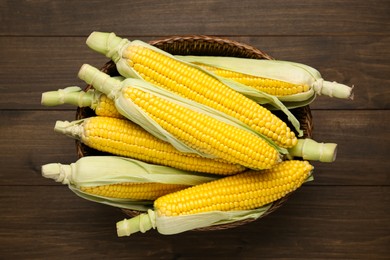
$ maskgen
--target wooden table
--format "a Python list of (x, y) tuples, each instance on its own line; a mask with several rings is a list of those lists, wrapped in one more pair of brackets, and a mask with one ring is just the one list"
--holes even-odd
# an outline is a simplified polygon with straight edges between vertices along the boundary
[[(27, 1), (2, 0), (0, 4), (0, 121), (0, 220), (0, 259), (194, 259), (198, 258), (245, 259), (271, 258), (320, 259), (390, 259), (389, 175), (390, 107), (389, 91), (390, 81), (390, 1), (281, 1), (277, 0), (207, 1)], [(311, 65), (319, 70), (324, 78), (355, 86), (355, 97), (353, 101), (319, 97), (311, 106), (314, 119), (314, 138), (321, 142), (335, 142), (340, 145), (337, 160), (333, 164), (315, 163), (315, 181), (306, 184), (287, 201), (279, 210), (260, 220), (237, 228), (210, 232), (190, 232), (164, 237), (155, 231), (117, 239), (114, 223), (126, 217), (120, 210), (83, 200), (75, 195), (67, 187), (41, 177), (40, 166), (52, 162), (71, 163), (77, 159), (73, 140), (52, 131), (56, 120), (74, 120), (75, 110), (70, 106), (47, 108), (40, 105), (41, 93), (72, 85), (85, 86), (77, 77), (77, 71), (84, 62), (99, 67), (108, 60), (86, 48), (85, 39), (93, 30), (113, 32), (130, 39), (152, 40), (174, 35), (211, 35), (225, 37), (252, 45), (279, 59), (291, 60)]]

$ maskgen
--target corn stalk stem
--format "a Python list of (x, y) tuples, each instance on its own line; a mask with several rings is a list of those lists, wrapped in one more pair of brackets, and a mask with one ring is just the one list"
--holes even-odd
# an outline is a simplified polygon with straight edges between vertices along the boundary
[(121, 81), (118, 80), (114, 78), (110, 77), (110, 75), (103, 73), (99, 70), (98, 69), (86, 64), (84, 64), (80, 69), (78, 74), (79, 78), (83, 80), (87, 83), (93, 85), (95, 89), (107, 95), (109, 99), (114, 99), (118, 91), (119, 92), (121, 88)]
[(41, 104), (45, 106), (56, 106), (65, 104), (69, 104), (80, 107), (91, 107), (93, 110), (96, 106), (100, 96), (100, 94), (94, 91), (90, 91), (84, 92), (78, 87), (73, 86), (62, 89), (56, 91), (52, 91), (44, 92), (41, 99)]
[(325, 162), (332, 162), (336, 159), (337, 151), (337, 144), (333, 143), (319, 143), (311, 139), (299, 139), (297, 144), (293, 147), (288, 149), (289, 154), (288, 155), (292, 157), (300, 157), (305, 160)]
[(116, 224), (118, 237), (129, 236), (137, 232), (141, 232), (144, 233), (149, 230), (153, 228), (154, 229), (156, 228), (155, 219), (155, 215), (154, 211), (150, 210), (148, 210), (147, 214), (145, 213), (139, 215), (135, 217), (129, 219), (125, 219), (121, 221), (120, 221)]
[(55, 180), (56, 182), (60, 182), (63, 184), (67, 184), (71, 183), (72, 171), (72, 165), (65, 165), (58, 163), (51, 163), (42, 166), (41, 170), (43, 177), (49, 178)]
[(54, 127), (54, 131), (68, 136), (74, 138), (78, 140), (81, 140), (82, 136), (84, 130), (83, 129), (82, 123), (84, 122), (84, 119), (80, 119), (82, 120), (72, 121), (73, 122), (65, 121), (56, 121), (56, 123)]
[(324, 80), (322, 83), (322, 86), (318, 89), (317, 90), (315, 85), (314, 87), (316, 92), (320, 95), (322, 95), (344, 99), (353, 99), (354, 95), (353, 94), (353, 87), (350, 87), (346, 85), (338, 83), (334, 81), (333, 82)]

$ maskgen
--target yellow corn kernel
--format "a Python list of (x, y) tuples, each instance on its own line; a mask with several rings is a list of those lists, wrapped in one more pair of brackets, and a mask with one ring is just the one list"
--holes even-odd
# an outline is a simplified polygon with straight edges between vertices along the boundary
[(212, 211), (224, 211), (247, 210), (258, 208), (281, 198), (300, 187), (309, 176), (313, 168), (307, 161), (290, 160), (282, 162), (270, 169), (259, 172), (251, 170), (238, 174), (226, 177), (213, 181), (188, 188), (174, 193), (168, 194), (157, 199), (154, 203), (155, 210), (162, 216), (173, 216), (186, 215)]
[(95, 114), (99, 116), (111, 117), (120, 118), (124, 118), (116, 109), (114, 101), (108, 98), (105, 94), (101, 94), (99, 98), (98, 103), (95, 109)]
[[(281, 120), (265, 108), (222, 83), (213, 77), (196, 68), (174, 59), (144, 46), (134, 45), (129, 45), (123, 55), (128, 59), (128, 64), (145, 80), (187, 98), (216, 109), (236, 118), (249, 126), (256, 131), (268, 137), (281, 147), (287, 148), (292, 147), (297, 143), (297, 139), (293, 131)], [(270, 128), (273, 124), (276, 130)]]
[(206, 158), (193, 154), (180, 152), (170, 144), (155, 137), (139, 126), (128, 120), (124, 119), (97, 116), (84, 119), (83, 124), (73, 126), (72, 123), (66, 122), (56, 123), (55, 130), (79, 139), (83, 143), (88, 146), (97, 150), (117, 155), (136, 159), (155, 164), (168, 166), (184, 170), (216, 174), (229, 175), (244, 171), (245, 167), (219, 159), (212, 159)]
[(143, 91), (137, 88), (130, 87), (126, 87), (122, 89), (123, 96), (132, 101), (159, 125), (178, 139), (195, 150), (220, 158), (232, 163), (239, 164), (252, 169), (266, 169), (270, 168), (280, 160), (278, 151), (262, 138), (247, 131), (223, 122), (205, 114), (197, 112)]
[(188, 185), (171, 184), (157, 183), (121, 183), (117, 184), (113, 184), (97, 186), (88, 187), (79, 187), (84, 192), (99, 196), (111, 198), (129, 199), (140, 200), (154, 200), (161, 196), (189, 187)]
[(238, 72), (223, 69), (215, 67), (202, 64), (196, 64), (203, 68), (217, 75), (243, 84), (254, 88), (266, 93), (277, 96), (286, 96), (306, 92), (311, 88), (307, 85), (302, 85), (290, 83), (278, 80), (271, 79), (249, 75)]

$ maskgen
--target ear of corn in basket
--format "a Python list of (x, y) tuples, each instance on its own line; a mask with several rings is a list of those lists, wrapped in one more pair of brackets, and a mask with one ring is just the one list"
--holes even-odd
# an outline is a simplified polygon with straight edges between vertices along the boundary
[[(80, 70), (79, 77), (100, 91), (107, 94), (109, 98), (114, 98), (116, 107), (120, 113), (162, 140), (169, 142), (176, 148), (184, 152), (195, 152), (202, 156), (220, 158), (230, 162), (239, 164), (251, 169), (263, 169), (271, 167), (280, 160), (275, 157), (275, 150), (282, 155), (291, 152), (290, 156), (302, 157), (309, 152), (320, 156), (311, 160), (320, 160), (326, 162), (333, 162), (336, 144), (328, 144), (318, 143), (314, 141), (306, 142), (304, 138), (297, 140), (297, 144), (291, 148), (287, 149), (279, 147), (266, 137), (259, 135), (254, 131), (241, 122), (221, 112), (179, 96), (141, 80), (133, 79), (127, 79), (121, 82), (111, 81), (108, 75), (85, 63)], [(218, 143), (209, 138), (209, 133), (215, 134), (217, 139), (222, 138)], [(201, 149), (209, 149), (213, 147), (220, 147), (209, 152)], [(304, 141), (305, 145), (296, 146)], [(264, 154), (270, 157), (265, 159)], [(133, 102), (137, 99), (139, 104)], [(213, 124), (206, 123), (210, 120)], [(270, 128), (276, 128), (273, 124)], [(312, 153), (315, 149), (318, 153)]]
[(258, 218), (266, 211), (274, 201), (282, 198), (293, 191), (299, 188), (305, 181), (310, 180), (311, 173), (314, 167), (306, 161), (285, 161), (270, 169), (259, 172), (251, 170), (237, 175), (229, 176), (213, 181), (195, 186), (163, 196), (154, 201), (154, 210), (150, 210), (146, 213), (130, 219), (126, 219), (117, 223), (117, 232), (118, 236), (128, 236), (136, 232), (145, 232), (150, 229), (157, 228), (158, 232), (162, 234), (174, 234), (200, 228), (233, 222), (250, 218)]
[(142, 80), (136, 79), (126, 79), (120, 83), (110, 80), (110, 76), (91, 66), (84, 64), (80, 70), (79, 77), (100, 91), (107, 94), (109, 98), (115, 99), (115, 105), (120, 113), (141, 126), (154, 135), (163, 140), (169, 142), (180, 151), (194, 153), (210, 158), (220, 158), (230, 162), (239, 164), (249, 168), (260, 169), (269, 168), (281, 160), (279, 152), (284, 150), (266, 140), (266, 138), (255, 133), (245, 125), (225, 114), (174, 94), (164, 89), (159, 88)]
[(151, 134), (138, 125), (126, 119), (114, 118), (100, 116), (96, 116), (70, 122), (58, 120), (55, 125), (54, 130), (78, 140), (88, 146), (94, 149), (116, 155), (141, 160), (150, 163), (172, 167), (183, 170), (224, 175), (234, 174), (244, 171), (245, 167), (216, 158), (207, 158), (194, 154), (181, 152), (176, 149), (169, 143), (161, 140)]
[[(289, 148), (296, 144), (297, 139), (293, 131), (281, 120), (261, 105), (239, 93), (228, 84), (235, 84), (231, 82), (222, 82), (220, 78), (193, 64), (178, 59), (168, 53), (139, 40), (131, 41), (118, 37), (113, 33), (108, 33), (94, 32), (87, 38), (87, 45), (94, 50), (105, 55), (116, 63), (117, 70), (123, 77), (129, 77), (140, 78), (155, 85), (168, 90), (181, 96), (220, 111), (243, 122), (254, 130), (271, 139), (280, 147)], [(274, 106), (279, 108), (285, 113), (300, 136), (303, 134), (300, 128), (299, 122), (291, 112), (275, 97), (264, 93), (262, 98), (267, 98)], [(269, 128), (272, 125), (276, 126), (275, 130)]]
[(79, 159), (74, 163), (69, 164), (51, 163), (42, 166), (42, 174), (43, 176), (68, 185), (71, 190), (79, 196), (85, 199), (117, 207), (144, 211), (152, 205), (152, 201), (163, 195), (195, 185), (214, 180), (218, 178), (217, 176), (184, 171), (168, 167), (150, 164), (137, 160), (122, 157), (112, 156), (87, 156)]
[[(236, 90), (259, 101), (256, 97), (256, 90), (276, 96), (290, 108), (306, 105), (312, 102), (316, 95), (324, 95), (344, 99), (353, 99), (352, 87), (340, 83), (327, 81), (323, 79), (320, 73), (314, 68), (304, 64), (294, 62), (277, 60), (266, 60), (229, 57), (201, 56), (175, 56), (182, 60), (196, 64), (222, 78), (240, 83), (236, 86)], [(250, 86), (249, 90), (246, 86)]]

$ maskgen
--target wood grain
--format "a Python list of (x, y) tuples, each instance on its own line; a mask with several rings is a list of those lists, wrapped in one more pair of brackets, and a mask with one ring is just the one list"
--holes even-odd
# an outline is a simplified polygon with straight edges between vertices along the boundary
[[(390, 176), (388, 155), (390, 140), (390, 94), (389, 90), (390, 60), (390, 2), (386, 0), (359, 1), (317, 0), (310, 1), (256, 0), (228, 1), (215, 0), (185, 1), (172, 0), (160, 1), (121, 0), (113, 1), (2, 0), (0, 4), (0, 205), (0, 259), (286, 259), (389, 259), (390, 246)], [(48, 108), (40, 105), (41, 93), (72, 85), (85, 85), (76, 75), (83, 62), (100, 68), (108, 59), (88, 49), (85, 44), (86, 37), (94, 31), (112, 31), (123, 37), (147, 41), (178, 35), (212, 35), (227, 38), (251, 45), (262, 50), (275, 58), (305, 63), (319, 70), (325, 79), (355, 86), (355, 100), (339, 100), (319, 96), (311, 106), (314, 125), (313, 138), (318, 141), (339, 143), (337, 160), (331, 164), (315, 162), (315, 179), (294, 193), (280, 209), (265, 218), (237, 228), (210, 232), (188, 232), (171, 236), (160, 235), (156, 230), (137, 234), (128, 238), (117, 238), (114, 224), (125, 217), (120, 210), (81, 199), (63, 185), (42, 177), (40, 171), (41, 165), (53, 162), (71, 163), (77, 159), (74, 140), (53, 132), (55, 120), (74, 120), (75, 107), (67, 106)]]
[[(330, 81), (336, 81), (354, 87), (355, 96), (354, 100), (343, 100), (321, 96), (311, 105), (315, 109), (388, 109), (390, 105), (389, 79), (386, 75), (390, 75), (390, 51), (386, 47), (390, 45), (390, 37), (287, 37), (287, 40), (279, 37), (231, 37), (231, 39), (249, 44), (263, 50), (276, 58), (295, 61), (310, 65), (318, 69), (324, 78)], [(0, 109), (41, 109), (40, 100), (42, 92), (54, 90), (72, 85), (85, 86), (84, 82), (77, 78), (77, 73), (83, 63), (87, 63), (100, 68), (109, 60), (103, 56), (93, 52), (85, 44), (86, 37), (66, 37), (62, 38), (52, 37), (0, 37), (0, 46), (6, 46), (0, 49), (0, 55), (5, 58), (0, 60), (0, 66), (5, 69), (0, 71), (2, 95), (0, 97)], [(141, 39), (146, 41), (153, 40), (149, 36)]]
[[(330, 186), (322, 187), (304, 186), (292, 196), (279, 210), (264, 218), (237, 228), (219, 231), (192, 231), (170, 236), (163, 236), (152, 230), (144, 234), (139, 233), (123, 238), (116, 238), (115, 223), (126, 217), (119, 210), (84, 200), (71, 193), (66, 187), (29, 186), (25, 187), (2, 187), (0, 194), (1, 198), (0, 247), (1, 256), (5, 259), (31, 259), (40, 258), (43, 251), (45, 258), (63, 259), (76, 258), (80, 259), (111, 258), (119, 259), (126, 258), (136, 259), (145, 258), (174, 259), (214, 258), (235, 259), (253, 259), (260, 256), (265, 259), (274, 258), (305, 259), (383, 259), (389, 253), (390, 231), (389, 211), (387, 206), (390, 202), (389, 188), (380, 187), (348, 187)], [(23, 241), (23, 250), (20, 250), (20, 241)]]
[(100, 1), (94, 0), (81, 2), (76, 0), (68, 1), (17, 1), (7, 0), (1, 2), (0, 15), (1, 19), (0, 28), (1, 35), (24, 36), (45, 35), (60, 36), (88, 35), (92, 30), (111, 31), (116, 31), (121, 34), (127, 34), (148, 36), (161, 35), (184, 34), (233, 35), (367, 35), (386, 34), (390, 29), (388, 20), (389, 2), (384, 0), (368, 1), (323, 1), (317, 0), (308, 2), (303, 0), (296, 1), (264, 0), (223, 1), (219, 0), (179, 1), (175, 0), (161, 1), (156, 0), (148, 1)]
[[(387, 155), (390, 138), (390, 112), (386, 110), (361, 111), (355, 110), (314, 110), (313, 115), (314, 125), (313, 138), (319, 142), (338, 143), (338, 153), (336, 161), (332, 164), (315, 162), (315, 185), (390, 185)], [(1, 134), (0, 140), (3, 151), (9, 151), (0, 158), (0, 185), (28, 185), (55, 184), (50, 180), (46, 180), (40, 176), (40, 168), (42, 164), (57, 162), (64, 163), (71, 163), (77, 159), (74, 140), (53, 131), (56, 120), (74, 120), (76, 111), (58, 111), (52, 110), (34, 111), (16, 110), (0, 111), (1, 118), (8, 124), (1, 125)], [(372, 126), (368, 135), (367, 126)]]

